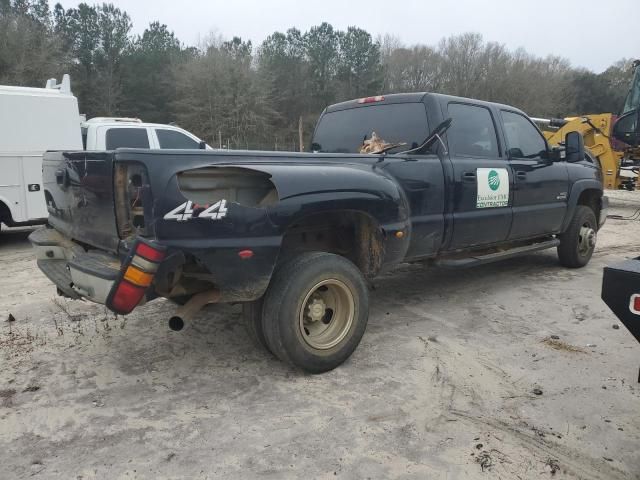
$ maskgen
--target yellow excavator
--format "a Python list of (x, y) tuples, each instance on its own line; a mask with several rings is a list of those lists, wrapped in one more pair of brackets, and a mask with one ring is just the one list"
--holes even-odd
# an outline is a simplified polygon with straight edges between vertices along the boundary
[(630, 88), (621, 115), (617, 116), (610, 113), (592, 114), (576, 117), (569, 117), (562, 119), (549, 119), (533, 118), (543, 129), (543, 133), (550, 145), (558, 145), (562, 143), (566, 134), (571, 131), (578, 131), (582, 133), (586, 147), (599, 163), (603, 172), (603, 181), (605, 188), (633, 190), (640, 187), (640, 59), (632, 63), (633, 76)]

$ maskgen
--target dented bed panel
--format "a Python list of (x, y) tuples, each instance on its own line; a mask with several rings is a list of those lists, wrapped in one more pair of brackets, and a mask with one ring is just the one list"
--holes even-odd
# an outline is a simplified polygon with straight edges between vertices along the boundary
[[(255, 299), (263, 294), (280, 255), (283, 238), (287, 230), (308, 216), (340, 211), (360, 212), (368, 216), (377, 230), (380, 241), (367, 249), (371, 258), (364, 259), (374, 273), (382, 264), (399, 262), (406, 255), (410, 233), (409, 211), (399, 185), (381, 169), (376, 166), (377, 159), (370, 156), (354, 155), (352, 163), (343, 156), (294, 154), (280, 155), (250, 152), (219, 152), (194, 154), (190, 152), (146, 152), (119, 150), (116, 161), (143, 163), (147, 169), (153, 201), (147, 224), (159, 242), (171, 248), (179, 249), (207, 271), (204, 275), (201, 270), (194, 278), (216, 284), (226, 301)], [(243, 260), (237, 255), (241, 249), (251, 249), (254, 254), (250, 260)], [(404, 238), (392, 236), (398, 230), (403, 230)], [(326, 160), (320, 164), (318, 156)]]
[[(209, 152), (196, 154), (189, 152), (163, 152), (124, 150), (116, 152), (117, 162), (142, 162), (146, 167), (153, 197), (153, 208), (148, 223), (154, 235), (160, 240), (193, 239), (211, 240), (221, 238), (249, 238), (282, 235), (291, 223), (309, 214), (332, 210), (358, 210), (369, 214), (380, 225), (397, 222), (408, 222), (409, 211), (399, 185), (381, 169), (376, 167), (377, 158), (365, 155), (343, 156), (315, 154), (236, 152)], [(217, 192), (209, 191), (207, 183)]]

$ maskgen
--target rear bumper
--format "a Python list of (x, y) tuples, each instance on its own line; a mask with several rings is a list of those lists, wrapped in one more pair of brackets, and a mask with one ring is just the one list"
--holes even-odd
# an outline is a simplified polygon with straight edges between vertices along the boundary
[(79, 245), (74, 243), (54, 229), (46, 228), (39, 228), (28, 237), (35, 249), (38, 267), (57, 286), (59, 293), (74, 299), (82, 298), (105, 305), (109, 294), (121, 271), (121, 263), (117, 257), (104, 252), (87, 252)]
[[(192, 295), (201, 291), (215, 289), (220, 292), (220, 302), (243, 302), (255, 300), (261, 297), (267, 289), (280, 250), (280, 237), (237, 239), (202, 238), (195, 240), (163, 240), (161, 244), (138, 238), (134, 241), (123, 243), (119, 256), (98, 249), (87, 252), (83, 247), (55, 229), (42, 228), (33, 232), (29, 238), (36, 252), (39, 268), (57, 286), (59, 293), (74, 299), (82, 298), (105, 305), (113, 311), (122, 310), (114, 306), (112, 297), (132, 261), (133, 255), (141, 242), (167, 251), (163, 261), (156, 262), (157, 266), (147, 265), (153, 272), (153, 281), (146, 289), (143, 302), (161, 296), (169, 298)], [(248, 249), (251, 254), (247, 257), (239, 255)], [(185, 270), (185, 257), (190, 261)]]

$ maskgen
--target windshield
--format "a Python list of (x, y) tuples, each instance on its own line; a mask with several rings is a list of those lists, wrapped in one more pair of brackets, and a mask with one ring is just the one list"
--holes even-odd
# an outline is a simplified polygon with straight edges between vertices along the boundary
[(373, 131), (381, 139), (390, 144), (404, 144), (398, 148), (407, 149), (416, 148), (422, 143), (429, 133), (425, 107), (423, 103), (399, 103), (367, 106), (327, 113), (323, 115), (316, 129), (312, 147), (314, 151), (330, 153), (358, 153), (365, 139), (371, 139)]

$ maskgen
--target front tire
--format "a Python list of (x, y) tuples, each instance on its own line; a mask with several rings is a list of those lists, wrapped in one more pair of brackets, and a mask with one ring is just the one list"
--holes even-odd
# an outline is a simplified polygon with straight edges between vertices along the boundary
[(302, 253), (290, 259), (275, 272), (268, 290), (264, 298), (262, 321), (263, 332), (269, 349), (281, 360), (311, 373), (322, 373), (336, 368), (350, 356), (358, 345), (364, 333), (368, 319), (369, 299), (365, 280), (359, 269), (350, 261), (337, 255), (321, 252)]
[(567, 230), (559, 236), (560, 244), (557, 249), (560, 262), (564, 266), (570, 268), (579, 268), (585, 266), (589, 261), (594, 251), (597, 237), (597, 222), (595, 214), (590, 207), (583, 205), (578, 205)]

